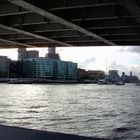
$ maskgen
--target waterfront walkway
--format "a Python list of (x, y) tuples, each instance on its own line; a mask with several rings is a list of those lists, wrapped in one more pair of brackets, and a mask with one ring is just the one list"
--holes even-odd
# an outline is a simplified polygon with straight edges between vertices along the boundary
[(14, 127), (4, 126), (0, 126), (0, 140), (104, 140), (106, 139), (94, 138), (86, 137), (71, 135), (58, 133), (42, 131), (29, 129), (20, 128)]

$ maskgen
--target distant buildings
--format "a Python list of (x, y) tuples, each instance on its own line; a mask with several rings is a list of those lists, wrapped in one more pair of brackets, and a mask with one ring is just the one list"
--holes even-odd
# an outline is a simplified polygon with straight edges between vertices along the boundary
[(132, 72), (131, 71), (129, 76), (125, 75), (124, 71), (120, 77), (117, 70), (109, 70), (108, 75), (106, 75), (104, 71), (98, 70), (87, 70), (78, 68), (78, 67), (77, 63), (70, 62), (68, 61), (64, 61), (60, 60), (59, 54), (55, 54), (55, 48), (50, 48), (48, 54), (44, 57), (39, 57), (39, 52), (34, 50), (30, 51), (26, 51), (26, 49), (25, 48), (22, 48), (18, 49), (18, 61), (13, 61), (11, 60), (5, 56), (0, 56), (0, 78), (9, 78), (7, 77), (14, 78), (37, 78), (42, 79), (61, 80), (75, 80), (82, 81), (87, 80), (95, 82), (96, 81), (103, 79), (108, 82), (113, 83), (117, 82), (119, 80), (123, 81), (127, 83), (134, 83), (140, 80), (135, 75), (134, 77)]
[(113, 83), (117, 82), (118, 81), (123, 81), (125, 83), (135, 83), (139, 81), (139, 78), (137, 76), (133, 76), (132, 71), (131, 71), (129, 76), (124, 74), (126, 73), (124, 72), (123, 71), (121, 76), (120, 77), (117, 70), (109, 70), (108, 74), (105, 79), (106, 79), (106, 81)]
[(121, 76), (121, 79), (126, 83), (136, 83), (140, 80), (139, 79), (137, 76), (133, 76), (132, 72), (131, 70), (130, 75), (125, 75), (124, 71)]
[(9, 77), (9, 73), (10, 63), (10, 59), (5, 56), (0, 56), (0, 78), (4, 78)]
[(93, 80), (97, 81), (101, 79), (104, 79), (105, 77), (105, 72), (100, 70), (87, 70), (87, 71), (84, 69), (78, 69), (78, 79), (79, 81), (86, 80)]
[(113, 83), (117, 82), (120, 78), (119, 73), (118, 75), (118, 70), (110, 70), (109, 69), (108, 74), (105, 79), (106, 79), (106, 81)]
[(88, 70), (87, 73), (88, 71), (89, 79), (96, 80), (102, 79), (105, 78), (105, 72), (100, 70)]
[(106, 75), (104, 71), (96, 70), (92, 70), (78, 69), (78, 79), (79, 81), (92, 80), (97, 81), (103, 79), (107, 82), (110, 83), (116, 83), (118, 81), (122, 81), (126, 83), (135, 83), (139, 81), (139, 78), (135, 76), (134, 77), (131, 71), (129, 77), (127, 74), (126, 76), (124, 71), (121, 76), (119, 76), (118, 71), (119, 70), (110, 70), (108, 71), (108, 75)]
[(89, 77), (87, 71), (84, 69), (79, 68), (78, 71), (78, 80), (81, 81), (88, 79), (89, 79)]

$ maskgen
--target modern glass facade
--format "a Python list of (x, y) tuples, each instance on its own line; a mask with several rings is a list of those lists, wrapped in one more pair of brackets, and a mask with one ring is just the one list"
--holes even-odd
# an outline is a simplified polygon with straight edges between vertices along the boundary
[(22, 73), (23, 73), (25, 78), (43, 78), (47, 79), (64, 80), (76, 80), (77, 78), (77, 64), (75, 63), (64, 61), (48, 58), (31, 58), (22, 61)]
[(54, 61), (52, 59), (40, 58), (30, 58), (32, 59), (27, 59), (23, 61), (23, 73), (25, 73), (25, 77), (28, 78), (52, 78), (53, 76), (53, 65)]
[(64, 61), (57, 61), (57, 79), (62, 80), (68, 79), (67, 78), (67, 63)]
[(77, 78), (78, 71), (77, 66), (77, 64), (76, 63), (68, 62), (67, 63), (67, 78), (71, 80), (76, 80)]

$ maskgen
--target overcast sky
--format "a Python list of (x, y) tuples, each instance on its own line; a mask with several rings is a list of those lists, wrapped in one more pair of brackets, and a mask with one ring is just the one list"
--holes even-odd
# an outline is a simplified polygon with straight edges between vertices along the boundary
[[(132, 70), (134, 75), (138, 75), (140, 78), (140, 48), (139, 46), (125, 47), (127, 46), (121, 47), (115, 46), (117, 47), (86, 47), (62, 48), (57, 48), (57, 53), (59, 53), (62, 60), (71, 61), (78, 63), (78, 65), (80, 68), (84, 68), (90, 70), (102, 70), (106, 71), (110, 69), (114, 69), (119, 70), (119, 74), (121, 74), (123, 71), (127, 73), (125, 74), (129, 74)], [(17, 60), (17, 49), (10, 49), (4, 50), (6, 49), (1, 49), (0, 51), (0, 55), (8, 56), (9, 58)], [(40, 52), (40, 56), (45, 56), (46, 51), (47, 53), (47, 48), (39, 48), (41, 49), (35, 48), (35, 50), (39, 50)]]

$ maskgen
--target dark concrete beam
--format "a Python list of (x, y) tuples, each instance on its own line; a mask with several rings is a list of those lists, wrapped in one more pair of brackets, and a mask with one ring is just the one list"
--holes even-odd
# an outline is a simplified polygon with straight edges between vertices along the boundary
[(32, 11), (40, 15), (49, 19), (57, 22), (68, 27), (78, 31), (91, 37), (93, 37), (93, 38), (105, 43), (107, 45), (115, 45), (115, 44), (99, 36), (98, 35), (91, 32), (79, 26), (65, 20), (59, 17), (54, 15), (54, 14), (48, 12), (35, 6), (28, 3), (22, 0), (6, 0), (12, 3), (22, 7), (23, 8), (28, 9), (26, 10)]
[(30, 11), (23, 11), (21, 12), (11, 12), (13, 13), (9, 12), (11, 13), (6, 13), (0, 14), (0, 17), (13, 16), (21, 15), (33, 13)]
[[(119, 38), (124, 38), (122, 39), (127, 38), (139, 38), (139, 33), (121, 33), (117, 34), (102, 34), (100, 35), (109, 39), (114, 38), (118, 39)], [(0, 35), (0, 38), (3, 38), (14, 41), (20, 41), (24, 42), (25, 40), (29, 40), (33, 42), (36, 40), (40, 40), (38, 39), (33, 39), (35, 38), (19, 35), (21, 36), (17, 35)], [(89, 39), (93, 40), (89, 37), (84, 35), (83, 36), (79, 35), (71, 35), (67, 36), (60, 36), (59, 38), (56, 36), (51, 37), (54, 39), (64, 40), (62, 41), (77, 40), (77, 39), (84, 40)]]
[(136, 38), (132, 39), (131, 38), (129, 39), (118, 39), (117, 40), (115, 39), (111, 41), (118, 42), (131, 42), (140, 41), (140, 38)]
[[(0, 24), (5, 25), (11, 28), (17, 29), (16, 31), (10, 30), (6, 30), (4, 31), (0, 30), (0, 38), (23, 43), (24, 41), (28, 43), (30, 41), (34, 41), (36, 37), (32, 36), (31, 34), (33, 34), (53, 39), (61, 42), (70, 41), (74, 41), (73, 44), (81, 44), (81, 42), (74, 42), (77, 41), (84, 41), (83, 45), (87, 39), (87, 44), (92, 44), (91, 42), (95, 40), (99, 43), (104, 44), (113, 41), (118, 43), (116, 44), (121, 44), (127, 43), (126, 41), (122, 42), (120, 39), (124, 40), (129, 39), (132, 44), (135, 44), (135, 40), (138, 43), (137, 39), (139, 39), (140, 25), (139, 26), (140, 13), (138, 1), (134, 0), (133, 1), (129, 0), (117, 0), (119, 1), (113, 0), (77, 0), (79, 1), (71, 0), (44, 0), (38, 1), (34, 0), (30, 0), (30, 5), (28, 0), (0, 0)], [(23, 35), (23, 33), (15, 32), (18, 30), (25, 31)], [(52, 42), (45, 40), (48, 43), (52, 44)], [(27, 31), (31, 36), (27, 35)], [(63, 19), (69, 20), (67, 21)]]
[(51, 11), (57, 11), (64, 10), (75, 9), (88, 8), (89, 8), (93, 7), (91, 8), (96, 7), (100, 8), (106, 6), (106, 7), (111, 6), (113, 6), (117, 4), (113, 2), (111, 3), (100, 3), (92, 4), (78, 5), (73, 5), (60, 7), (52, 8), (48, 9)]
[(10, 26), (10, 25), (13, 26), (17, 26), (26, 25), (30, 24), (31, 25), (35, 23), (37, 24), (41, 23), (44, 24), (44, 22), (47, 23), (49, 22), (49, 20), (43, 17), (32, 12), (27, 13), (29, 14), (25, 14), (19, 15), (21, 14), (17, 15), (7, 16), (2, 17), (4, 16), (0, 16), (1, 23), (6, 24)]
[[(52, 9), (54, 10), (67, 9), (65, 8), (69, 9), (69, 7), (72, 8), (76, 8), (84, 6), (86, 7), (86, 5), (94, 5), (96, 8), (96, 6), (99, 7), (103, 5), (107, 5), (117, 3), (117, 1), (113, 0), (93, 0), (95, 1), (91, 0), (77, 0), (79, 1), (71, 0), (47, 0), (48, 1), (42, 0), (42, 2), (41, 3), (34, 0), (30, 0), (30, 3), (37, 6), (41, 7), (43, 9), (48, 9), (46, 10)], [(24, 0), (27, 1), (28, 3), (28, 0)]]
[[(131, 15), (135, 16), (140, 14), (140, 7), (138, 3), (134, 0), (118, 0), (120, 1), (120, 5), (121, 4), (128, 10)], [(136, 17), (137, 22), (140, 23), (140, 17)]]
[[(133, 0), (119, 0), (120, 4), (124, 6), (125, 8), (126, 9), (127, 9), (130, 14), (130, 15), (135, 16), (140, 15), (140, 6), (138, 2), (139, 1)], [(140, 23), (140, 17), (136, 17), (135, 20), (138, 22), (136, 23)], [(140, 32), (140, 30), (137, 30), (137, 32)]]
[[(122, 40), (128, 40), (129, 42), (129, 39), (132, 40), (136, 41), (134, 40), (137, 39), (135, 40), (140, 39), (139, 34), (126, 34), (120, 35), (122, 34), (117, 34), (115, 35), (111, 35), (113, 36), (109, 35), (111, 36), (104, 35), (106, 38), (114, 41), (117, 41), (121, 39)], [(83, 37), (79, 36), (73, 36), (75, 37), (70, 36), (72, 37), (66, 37), (56, 38), (63, 41), (64, 42), (72, 42), (70, 41), (74, 42), (72, 41), (76, 42), (76, 40), (79, 44), (79, 41), (86, 42), (86, 41), (89, 42), (97, 42), (97, 40), (93, 40), (86, 36), (81, 36)], [(22, 38), (23, 37), (16, 38), (12, 37), (14, 38), (11, 38), (8, 40), (13, 41), (23, 42), (27, 44), (33, 42), (33, 43), (38, 42), (45, 42), (43, 40), (35, 40), (32, 38), (24, 38), (26, 37)], [(46, 42), (45, 43), (49, 44), (53, 44), (50, 42)]]
[[(29, 30), (27, 31), (32, 31), (37, 33), (38, 32), (61, 32), (74, 31), (73, 29), (67, 28), (61, 25), (57, 24), (53, 24), (55, 23), (51, 24), (46, 24), (42, 25), (42, 24), (25, 25), (24, 24), (23, 29)], [(100, 26), (100, 24), (95, 26), (91, 26), (86, 29), (90, 30), (101, 30), (116, 29), (131, 28), (140, 28), (140, 25), (139, 24), (131, 25), (127, 25), (122, 23), (122, 25), (117, 24), (113, 26), (105, 25), (107, 26)], [(17, 27), (19, 26), (15, 26), (13, 27)]]
[[(31, 28), (35, 29), (31, 32), (36, 33), (47, 33), (56, 32), (56, 34), (62, 32), (67, 32), (71, 31), (75, 32), (77, 31), (74, 31), (71, 29), (64, 28), (60, 26), (59, 29), (56, 25), (54, 29), (52, 25), (52, 28), (51, 26), (46, 26), (48, 25), (42, 26), (40, 25), (39, 27), (32, 25), (33, 27), (30, 28), (33, 29)], [(107, 30), (113, 29), (111, 30), (115, 29), (119, 29), (117, 30), (122, 29), (127, 29), (131, 28), (138, 29), (140, 28), (140, 25), (134, 25), (128, 26), (130, 25), (123, 26), (119, 26), (119, 25), (117, 26), (107, 26), (99, 27), (101, 26), (97, 27), (99, 26), (95, 27), (91, 27), (87, 29), (90, 30), (94, 30), (92, 31), (99, 30), (106, 30), (107, 33), (109, 31)], [(1, 29), (0, 31), (0, 35), (13, 35), (18, 33), (15, 32), (1, 32)], [(129, 32), (127, 33), (123, 33), (125, 34), (129, 34)], [(73, 36), (69, 34), (68, 36)], [(24, 28), (27, 29), (29, 28)], [(107, 34), (110, 35), (112, 34)], [(49, 24), (51, 25), (53, 24)], [(102, 36), (101, 34), (100, 36)], [(61, 37), (60, 35), (59, 37)], [(74, 35), (73, 37), (75, 37)], [(57, 37), (58, 39), (58, 36)]]
[[(34, 14), (29, 14), (25, 16), (24, 16), (21, 18), (17, 16), (14, 16), (14, 18), (10, 18), (6, 19), (7, 18), (1, 18), (1, 22), (2, 24), (6, 24), (8, 26), (12, 26), (18, 28), (24, 29), (28, 31), (41, 32), (53, 32), (68, 31), (66, 30), (70, 31), (70, 30), (72, 31), (73, 29), (67, 27), (61, 24), (57, 23), (53, 23), (49, 21), (45, 21), (43, 17), (39, 16), (37, 16)], [(131, 21), (131, 20), (126, 21), (128, 20), (121, 18), (117, 18), (119, 19), (111, 19), (107, 21), (90, 21), (86, 20), (77, 22), (76, 23), (84, 27), (86, 27), (87, 30), (97, 30), (113, 28), (123, 28), (127, 27), (129, 28), (137, 26), (139, 26), (139, 24)], [(37, 18), (34, 18), (35, 17)]]
[[(22, 43), (8, 40), (2, 39), (0, 39), (0, 41), (8, 43), (15, 46), (15, 48), (21, 47), (34, 48), (35, 46)], [(3, 47), (4, 47), (4, 46), (3, 45)]]
[[(89, 46), (93, 46), (91, 47), (96, 46), (105, 46), (104, 43), (100, 42), (83, 42), (85, 43), (77, 42), (70, 42), (70, 44), (77, 47), (86, 46), (86, 47)], [(36, 42), (35, 44), (33, 43), (27, 43), (29, 44), (41, 47), (46, 47), (48, 44), (44, 42)]]
[(87, 8), (83, 9), (75, 9), (60, 11), (56, 11), (52, 13), (58, 16), (68, 20), (71, 21), (71, 20), (81, 18), (79, 19), (92, 18), (96, 18), (101, 17), (103, 18), (108, 17), (112, 17), (117, 16), (116, 13), (115, 7), (113, 6), (109, 7), (109, 9), (108, 11), (108, 7), (104, 6), (106, 7), (102, 7), (101, 9), (97, 7), (95, 8), (90, 8), (92, 7), (85, 9)]
[[(61, 7), (51, 8), (48, 10), (53, 11), (65, 10), (72, 9), (87, 8), (92, 7), (96, 7), (111, 6), (117, 4), (113, 2), (109, 2), (111, 3), (100, 3), (92, 4), (78, 5), (73, 5)], [(5, 3), (1, 5), (3, 5), (3, 10), (0, 9), (0, 16), (9, 16), (23, 14), (29, 14), (27, 13), (31, 11), (26, 11), (24, 12), (25, 11), (20, 12), (22, 11), (17, 11), (16, 13), (15, 8), (16, 7), (12, 7), (14, 6), (9, 4), (9, 3)], [(9, 6), (11, 10), (11, 12), (7, 13), (7, 9), (6, 11), (7, 6)], [(5, 12), (5, 14), (3, 13)], [(5, 11), (4, 10), (5, 8)]]
[(25, 9), (16, 5), (14, 5), (10, 3), (9, 3), (5, 0), (1, 0), (0, 3), (0, 17), (7, 16), (12, 16), (21, 14), (22, 15), (27, 14), (32, 12), (30, 11), (28, 11)]
[[(32, 37), (28, 37), (24, 35), (18, 34), (19, 35), (15, 34), (17, 35), (0, 35), (0, 38), (2, 38), (13, 41), (17, 41), (26, 43), (40, 41), (42, 42), (44, 40), (39, 39), (35, 39)], [(115, 40), (120, 39), (135, 39), (137, 38), (138, 40), (139, 36), (139, 33), (123, 33), (109, 34), (105, 33), (107, 34), (101, 34), (101, 36), (106, 37), (106, 38), (111, 40), (114, 39), (114, 40), (117, 39)], [(84, 35), (80, 35), (78, 34), (76, 35), (67, 35), (63, 36), (65, 35), (62, 36), (62, 35), (58, 37), (59, 36), (52, 36), (53, 39), (57, 39), (57, 40), (65, 42), (68, 41), (78, 41), (83, 40), (81, 41), (88, 40), (94, 41), (92, 38)], [(52, 44), (51, 42), (47, 42), (48, 44)], [(94, 40), (96, 41), (98, 40)]]
[(0, 24), (0, 28), (15, 32), (20, 34), (24, 34), (25, 35), (30, 36), (36, 39), (40, 39), (52, 42), (63, 46), (70, 46), (70, 45), (56, 40), (42, 36), (35, 34), (25, 31), (11, 27), (10, 27)]

